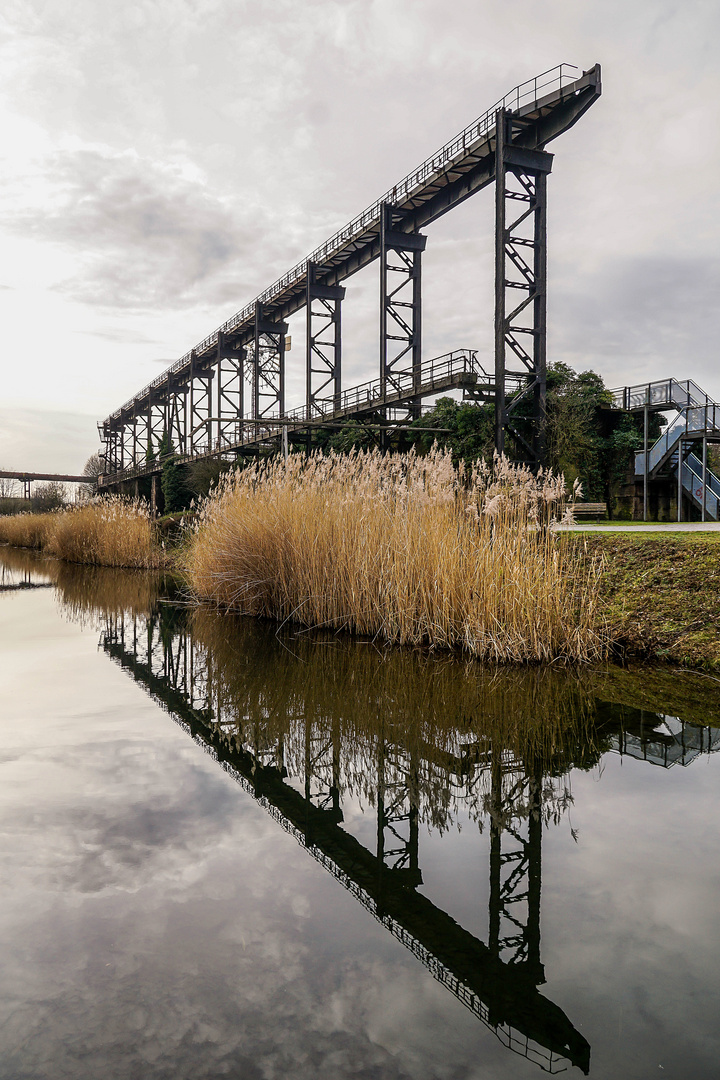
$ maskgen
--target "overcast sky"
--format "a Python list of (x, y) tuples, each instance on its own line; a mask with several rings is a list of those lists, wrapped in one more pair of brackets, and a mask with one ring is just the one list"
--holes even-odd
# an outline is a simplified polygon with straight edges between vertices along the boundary
[[(549, 187), (549, 359), (600, 372), (609, 386), (667, 376), (690, 377), (720, 400), (717, 335), (720, 229), (717, 207), (720, 6), (710, 0), (544, 0), (193, 0), (145, 0), (117, 5), (88, 0), (7, 0), (0, 15), (0, 141), (2, 372), (0, 403), (0, 467), (77, 470), (98, 446), (96, 424), (519, 82), (564, 61), (583, 68), (603, 64), (603, 96), (577, 125), (549, 147), (556, 155)], [(429, 229), (424, 268), (424, 346), (427, 357), (465, 346), (490, 353), (492, 320), (492, 196), (485, 190)], [(349, 281), (343, 315), (346, 386), (377, 375), (377, 269), (374, 265)], [(296, 316), (289, 370), (289, 404), (297, 404), (302, 381), (302, 316)]]

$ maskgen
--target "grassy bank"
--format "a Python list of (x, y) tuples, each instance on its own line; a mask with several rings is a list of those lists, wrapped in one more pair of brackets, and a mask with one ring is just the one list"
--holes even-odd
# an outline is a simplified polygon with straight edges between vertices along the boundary
[(545, 527), (562, 506), (564, 483), (552, 477), (534, 478), (527, 470), (499, 461), (492, 472), (480, 464), (469, 475), (453, 468), (449, 453), (434, 452), (425, 457), (364, 452), (347, 456), (292, 456), (286, 464), (277, 459), (232, 475), (205, 504), (188, 550), (186, 568), (192, 590), (201, 599), (250, 615), (344, 629), (383, 641), (459, 650), (488, 661), (599, 660), (607, 642), (596, 609), (597, 575), (590, 561), (577, 562), (566, 539)]
[(692, 667), (720, 673), (720, 535), (667, 534), (601, 535), (588, 533), (572, 537), (580, 561), (593, 563), (601, 556), (603, 567), (599, 585), (600, 609), (607, 617), (612, 637), (619, 651), (627, 656), (673, 663), (679, 667)]
[(36, 549), (69, 562), (114, 567), (159, 568), (167, 564), (167, 556), (157, 537), (147, 509), (141, 504), (119, 499), (107, 499), (82, 506), (43, 514), (24, 514), (0, 518), (0, 541), (19, 547)]

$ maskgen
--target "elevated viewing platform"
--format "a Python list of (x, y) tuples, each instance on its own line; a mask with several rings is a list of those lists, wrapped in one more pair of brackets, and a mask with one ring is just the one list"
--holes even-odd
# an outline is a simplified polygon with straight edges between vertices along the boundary
[[(645, 508), (647, 504), (647, 485), (663, 473), (674, 475), (677, 483), (678, 520), (682, 520), (682, 499), (700, 511), (701, 519), (720, 520), (720, 480), (707, 466), (707, 443), (720, 442), (720, 404), (713, 402), (704, 390), (691, 380), (676, 380), (671, 378), (617, 389), (611, 392), (614, 407), (638, 414), (676, 413), (652, 446), (646, 441), (645, 449), (635, 453), (635, 479), (643, 482)], [(691, 447), (702, 440), (702, 458), (698, 458)]]

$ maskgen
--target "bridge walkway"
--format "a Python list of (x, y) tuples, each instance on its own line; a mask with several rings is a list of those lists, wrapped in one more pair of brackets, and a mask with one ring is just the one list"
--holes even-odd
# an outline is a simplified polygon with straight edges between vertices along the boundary
[[(476, 350), (458, 349), (423, 362), (419, 371), (406, 370), (393, 373), (392, 379), (368, 381), (342, 391), (338, 398), (315, 399), (311, 405), (304, 405), (274, 417), (265, 417), (260, 420), (239, 417), (233, 429), (227, 430), (223, 437), (212, 442), (196, 443), (193, 453), (175, 455), (181, 465), (210, 458), (231, 459), (241, 453), (252, 453), (275, 446), (285, 431), (289, 437), (304, 435), (320, 429), (339, 428), (351, 421), (370, 424), (373, 417), (382, 412), (381, 428), (410, 422), (407, 416), (394, 420), (383, 414), (389, 409), (407, 411), (422, 399), (461, 389), (466, 397), (476, 400), (494, 400), (495, 386), (494, 375), (487, 372), (479, 362)], [(121, 471), (101, 478), (99, 485), (105, 488), (133, 479), (158, 473), (162, 470), (163, 458), (157, 460), (136, 462)], [(511, 389), (519, 389), (524, 383), (523, 376), (517, 375), (516, 384), (510, 383)]]

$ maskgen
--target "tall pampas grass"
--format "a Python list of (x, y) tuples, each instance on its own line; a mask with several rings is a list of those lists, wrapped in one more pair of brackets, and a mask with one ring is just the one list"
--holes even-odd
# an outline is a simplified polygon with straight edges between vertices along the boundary
[(426, 457), (359, 452), (349, 456), (293, 455), (285, 462), (276, 458), (229, 475), (204, 505), (187, 549), (186, 570), (195, 596), (247, 614), (347, 630), (390, 642), (459, 650), (487, 661), (599, 660), (605, 652), (605, 637), (597, 627), (597, 569), (581, 569), (563, 538), (550, 527), (563, 510), (564, 480), (549, 473), (538, 476), (499, 457), (492, 466), (454, 467), (449, 453), (436, 450)]
[(70, 562), (116, 567), (159, 568), (167, 564), (165, 552), (157, 540), (154, 527), (144, 503), (120, 498), (103, 498), (87, 504), (44, 514), (25, 514), (0, 518), (0, 540), (15, 546), (35, 548)]

